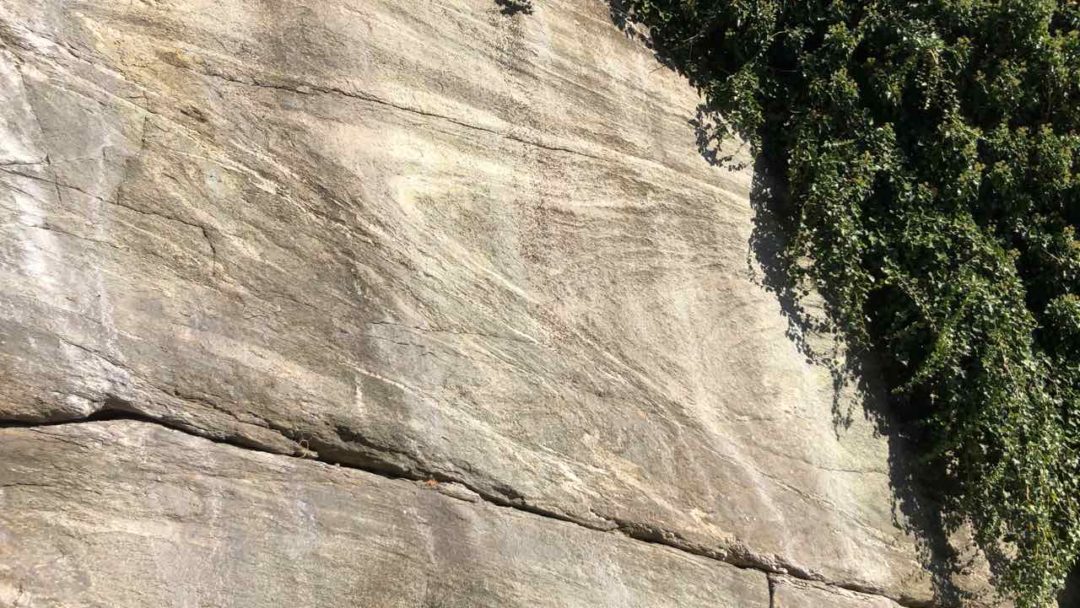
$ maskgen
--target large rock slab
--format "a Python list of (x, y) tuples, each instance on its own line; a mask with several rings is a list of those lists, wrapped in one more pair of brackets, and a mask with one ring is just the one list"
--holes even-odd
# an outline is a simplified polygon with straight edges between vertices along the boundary
[(834, 388), (829, 374), (799, 354), (777, 300), (758, 284), (751, 242), (750, 172), (711, 167), (697, 152), (691, 119), (699, 99), (685, 83), (613, 26), (600, 0), (544, 0), (530, 14), (504, 15), (491, 0), (0, 0), (0, 418), (30, 422), (75, 420), (102, 410), (134, 411), (210, 437), (412, 477), (457, 481), (490, 499), (604, 529), (613, 528), (726, 560), (915, 600), (932, 596), (914, 541), (894, 523), (887, 442), (860, 416), (845, 430), (833, 425)]
[(358, 471), (222, 445), (143, 422), (113, 421), (0, 431), (0, 606), (108, 606), (112, 608), (154, 606), (462, 607), (684, 607), (769, 608), (767, 576), (675, 550), (481, 502), (467, 502), (416, 482), (388, 479)]

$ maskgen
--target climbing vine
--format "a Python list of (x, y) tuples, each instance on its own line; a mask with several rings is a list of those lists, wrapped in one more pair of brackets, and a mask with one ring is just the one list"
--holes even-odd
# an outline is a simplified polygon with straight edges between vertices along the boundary
[(916, 429), (924, 465), (952, 526), (969, 521), (995, 570), (997, 586), (1025, 608), (1050, 602), (1080, 552), (1080, 242), (1080, 3), (1069, 0), (621, 0), (616, 11), (648, 28), (659, 54), (691, 79), (721, 120), (716, 136), (740, 132), (780, 177), (784, 195), (778, 203), (787, 239), (780, 261), (793, 285), (815, 289), (827, 299), (830, 322), (881, 364), (896, 414)]

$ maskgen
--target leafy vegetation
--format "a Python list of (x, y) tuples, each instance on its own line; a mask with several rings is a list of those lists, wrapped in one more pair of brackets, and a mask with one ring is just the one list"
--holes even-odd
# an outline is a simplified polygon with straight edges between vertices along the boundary
[(532, 0), (495, 0), (497, 5), (501, 7), (500, 11), (503, 15), (512, 16), (519, 13), (530, 14), (533, 12), (533, 8)]
[(625, 0), (620, 4), (630, 18), (648, 27), (659, 53), (688, 76), (723, 119), (718, 136), (739, 130), (782, 176), (786, 193), (781, 208), (788, 234), (782, 263), (795, 285), (811, 286), (825, 296), (832, 322), (857, 347), (873, 353), (884, 368), (898, 414), (919, 428), (925, 465), (946, 483), (936, 485), (952, 526), (968, 520), (996, 570), (998, 587), (1026, 608), (1049, 603), (1080, 552), (1080, 246), (1076, 232), (1080, 219), (1080, 5), (1072, 0)]

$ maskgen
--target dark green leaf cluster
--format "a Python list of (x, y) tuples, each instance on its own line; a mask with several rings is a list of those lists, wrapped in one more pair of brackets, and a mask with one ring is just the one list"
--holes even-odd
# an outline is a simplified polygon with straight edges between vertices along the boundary
[(629, 18), (648, 26), (659, 53), (689, 77), (726, 122), (718, 128), (739, 130), (783, 173), (788, 195), (783, 210), (791, 231), (784, 257), (786, 269), (798, 284), (813, 285), (827, 299), (831, 319), (857, 346), (877, 353), (904, 417), (918, 422), (924, 436), (925, 462), (950, 483), (941, 498), (948, 514), (973, 524), (978, 541), (996, 567), (999, 588), (1014, 596), (1022, 607), (1048, 603), (1080, 552), (1080, 242), (1075, 231), (1080, 221), (1080, 3), (1070, 0), (623, 0)]

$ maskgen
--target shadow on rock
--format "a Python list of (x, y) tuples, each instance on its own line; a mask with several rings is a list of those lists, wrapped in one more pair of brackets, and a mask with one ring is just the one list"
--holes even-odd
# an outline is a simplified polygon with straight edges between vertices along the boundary
[[(796, 284), (789, 269), (793, 267), (786, 246), (792, 235), (791, 216), (792, 204), (782, 170), (784, 165), (782, 151), (776, 142), (764, 136), (761, 148), (755, 152), (750, 200), (753, 211), (753, 226), (747, 252), (747, 263), (754, 280), (777, 298), (787, 323), (787, 336), (810, 363), (828, 369), (833, 383), (833, 421), (838, 436), (851, 424), (858, 408), (888, 442), (890, 484), (892, 488), (894, 523), (916, 539), (921, 563), (932, 579), (936, 604), (943, 606), (960, 606), (970, 596), (955, 584), (956, 575), (967, 566), (950, 541), (950, 532), (956, 529), (955, 522), (946, 521), (940, 504), (929, 497), (940, 494), (941, 489), (928, 487), (924, 480), (935, 479), (913, 455), (919, 452), (920, 440), (917, 423), (896, 420), (898, 398), (889, 393), (875, 353), (852, 350), (828, 322), (828, 306), (809, 286)], [(694, 127), (699, 154), (712, 165), (738, 169), (731, 155), (724, 155), (716, 126), (720, 119), (717, 111), (701, 105), (695, 117), (688, 122)]]
[(1058, 599), (1059, 608), (1080, 608), (1080, 561), (1074, 567), (1071, 574), (1067, 580), (1065, 587)]
[[(906, 411), (904, 399), (888, 392), (890, 377), (884, 363), (890, 360), (880, 353), (855, 351), (830, 322), (830, 305), (809, 285), (796, 283), (791, 270), (804, 261), (794, 258), (786, 244), (792, 240), (794, 209), (785, 178), (786, 159), (784, 142), (788, 135), (783, 126), (791, 108), (781, 106), (764, 109), (771, 118), (758, 137), (762, 144), (754, 153), (750, 203), (753, 210), (753, 225), (747, 252), (747, 264), (756, 283), (776, 296), (787, 322), (787, 336), (810, 363), (828, 369), (833, 383), (832, 417), (838, 437), (850, 425), (858, 408), (888, 442), (890, 483), (893, 493), (894, 523), (916, 539), (921, 563), (931, 577), (937, 606), (960, 606), (970, 595), (955, 584), (960, 573), (972, 564), (966, 563), (949, 538), (958, 528), (958, 522), (947, 519), (942, 504), (931, 497), (950, 495), (940, 473), (913, 455), (925, 452), (918, 419), (902, 419), (897, 413)], [(731, 144), (721, 110), (703, 103), (688, 122), (694, 129), (698, 153), (712, 165), (741, 170), (733, 154), (723, 152)], [(611, 20), (629, 37), (638, 39), (648, 46), (660, 64), (679, 71), (662, 49), (655, 47), (646, 30), (633, 23), (628, 0), (609, 0)]]

